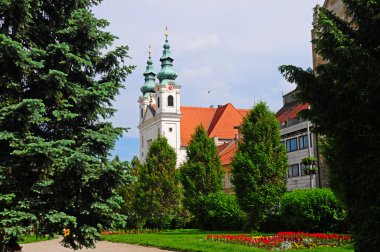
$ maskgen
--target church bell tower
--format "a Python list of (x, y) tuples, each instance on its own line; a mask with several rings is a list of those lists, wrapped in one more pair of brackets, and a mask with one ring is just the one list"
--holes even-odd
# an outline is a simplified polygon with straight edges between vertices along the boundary
[(174, 59), (172, 58), (168, 38), (168, 32), (166, 27), (165, 34), (165, 40), (163, 54), (160, 59), (161, 65), (161, 69), (157, 76), (159, 82), (155, 84), (155, 75), (153, 71), (153, 64), (151, 58), (151, 49), (149, 52), (149, 58), (144, 76), (145, 76), (145, 82), (141, 89), (143, 95), (139, 97), (140, 119), (140, 123), (138, 127), (140, 131), (140, 159), (143, 163), (151, 143), (156, 139), (158, 135), (162, 135), (168, 139), (168, 143), (172, 146), (177, 154), (177, 167), (182, 159), (179, 154), (180, 152), (181, 139), (180, 130), (180, 119), (181, 115), (180, 106), (180, 92), (181, 86), (177, 84), (176, 79), (178, 75), (173, 68), (173, 63)]

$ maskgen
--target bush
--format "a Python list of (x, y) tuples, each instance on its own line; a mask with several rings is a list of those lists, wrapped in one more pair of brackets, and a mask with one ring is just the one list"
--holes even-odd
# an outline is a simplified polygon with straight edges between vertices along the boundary
[(199, 197), (196, 202), (197, 210), (195, 213), (196, 218), (203, 229), (213, 230), (222, 229), (222, 230), (229, 229), (233, 229), (238, 230), (242, 229), (247, 221), (247, 215), (240, 208), (235, 195), (230, 195), (222, 191), (220, 191), (215, 193), (211, 193), (207, 195)]
[(306, 190), (298, 190), (286, 193), (281, 201), (281, 216), (287, 230), (296, 231), (321, 232), (340, 232), (345, 231), (345, 220), (346, 212), (342, 202), (338, 199), (330, 189), (308, 189)]

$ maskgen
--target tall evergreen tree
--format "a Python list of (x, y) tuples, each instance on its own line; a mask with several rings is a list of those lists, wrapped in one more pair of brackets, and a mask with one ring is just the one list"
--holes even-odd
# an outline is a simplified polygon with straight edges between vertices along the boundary
[(274, 113), (269, 110), (265, 103), (258, 103), (248, 114), (244, 119), (242, 124), (239, 128), (241, 139), (238, 145), (238, 150), (232, 163), (233, 169), (233, 181), (237, 198), (242, 209), (246, 211), (254, 228), (259, 228), (261, 223), (273, 212), (281, 197), (286, 192), (286, 184), (285, 184), (287, 165), (287, 159), (284, 147), (280, 141), (280, 137), (279, 124)]
[(379, 181), (380, 147), (380, 118), (379, 114), (380, 92), (380, 0), (343, 0), (348, 18), (343, 20), (324, 8), (319, 9), (317, 28), (317, 37), (313, 42), (317, 53), (324, 58), (325, 64), (317, 66), (314, 70), (305, 70), (292, 66), (283, 66), (279, 69), (289, 81), (296, 83), (300, 98), (311, 105), (311, 109), (305, 112), (305, 116), (309, 118), (316, 126), (316, 132), (326, 136), (328, 144), (325, 154), (332, 176), (331, 186), (342, 195), (348, 209), (348, 218), (356, 241), (355, 250), (360, 251), (377, 251), (380, 246), (380, 185)]
[(145, 164), (142, 164), (138, 173), (138, 181), (135, 195), (134, 206), (142, 225), (151, 228), (158, 228), (160, 229), (167, 228), (174, 216), (179, 210), (181, 199), (181, 195), (179, 181), (176, 171), (176, 154), (173, 148), (168, 143), (167, 139), (160, 135), (156, 140), (152, 142), (147, 155)]
[(120, 46), (106, 53), (105, 49), (111, 45), (116, 37), (104, 30), (109, 23), (105, 20), (95, 18), (90, 8), (95, 4), (100, 4), (101, 0), (53, 0), (49, 1), (37, 0), (0, 0), (0, 251), (11, 251), (19, 249), (18, 243), (20, 236), (32, 230), (39, 235), (61, 233), (64, 228), (69, 230), (63, 240), (63, 245), (77, 249), (83, 246), (92, 247), (100, 231), (122, 221), (119, 215), (113, 213), (113, 209), (119, 206), (120, 198), (115, 193), (114, 188), (124, 181), (126, 173), (122, 162), (108, 160), (109, 150), (113, 148), (116, 139), (122, 135), (124, 129), (114, 127), (104, 120), (113, 115), (115, 111), (111, 106), (111, 102), (122, 87), (122, 83), (134, 67), (123, 65), (124, 59), (128, 57), (126, 46)]
[(184, 191), (184, 196), (187, 202), (190, 202), (200, 196), (219, 191), (222, 187), (223, 172), (219, 156), (218, 156), (216, 147), (213, 139), (209, 138), (204, 128), (201, 125), (196, 127), (195, 131), (187, 148), (187, 162), (180, 168), (181, 180)]

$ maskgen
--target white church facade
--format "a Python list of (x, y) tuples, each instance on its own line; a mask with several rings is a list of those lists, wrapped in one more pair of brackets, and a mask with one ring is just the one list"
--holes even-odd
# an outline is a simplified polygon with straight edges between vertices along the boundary
[(160, 58), (162, 69), (157, 75), (159, 82), (156, 84), (156, 76), (153, 70), (153, 64), (151, 58), (151, 50), (149, 50), (149, 58), (144, 76), (145, 76), (145, 83), (141, 88), (142, 96), (138, 98), (140, 113), (140, 122), (138, 127), (140, 132), (140, 159), (143, 163), (147, 153), (152, 142), (160, 135), (165, 136), (168, 140), (169, 144), (174, 148), (177, 154), (177, 166), (184, 161), (186, 152), (181, 146), (180, 137), (181, 104), (180, 99), (180, 92), (181, 86), (176, 83), (177, 74), (173, 69), (173, 60), (171, 57), (170, 46), (166, 35), (166, 40), (164, 46), (163, 56)]

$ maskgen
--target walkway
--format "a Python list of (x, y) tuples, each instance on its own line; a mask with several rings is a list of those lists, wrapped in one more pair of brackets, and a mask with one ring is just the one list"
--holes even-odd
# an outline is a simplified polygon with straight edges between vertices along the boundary
[[(162, 250), (157, 248), (134, 245), (122, 243), (113, 243), (105, 241), (98, 241), (95, 249), (87, 249), (77, 250), (80, 252), (84, 251), (91, 252), (163, 252), (169, 250)], [(60, 243), (59, 244), (60, 239), (55, 239), (51, 240), (26, 244), (22, 244), (22, 252), (70, 252), (75, 251), (70, 249), (62, 247)]]

